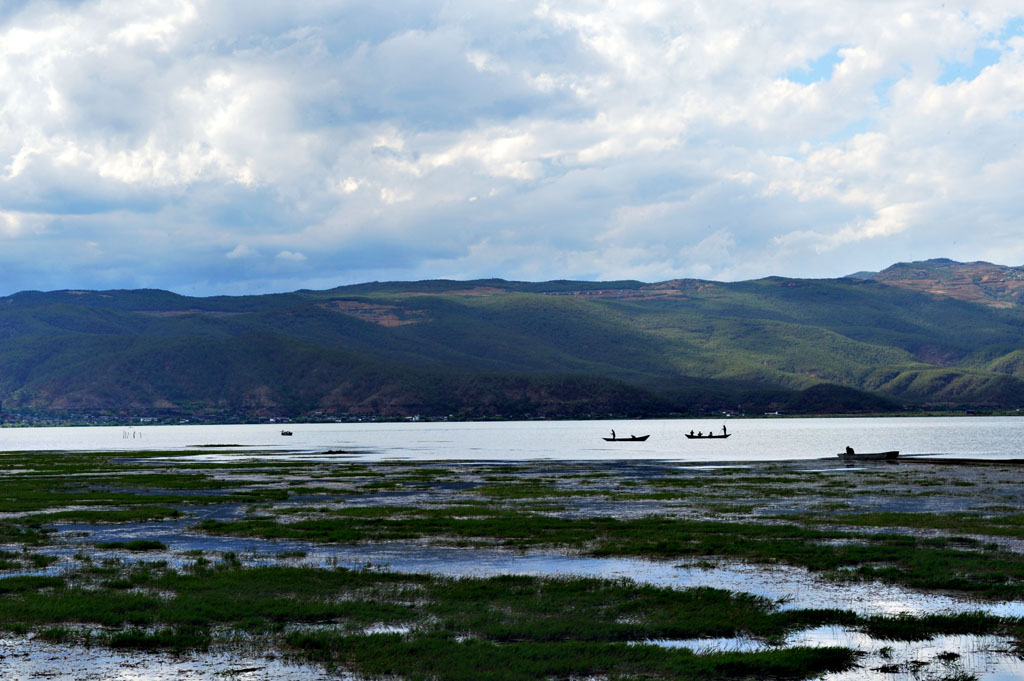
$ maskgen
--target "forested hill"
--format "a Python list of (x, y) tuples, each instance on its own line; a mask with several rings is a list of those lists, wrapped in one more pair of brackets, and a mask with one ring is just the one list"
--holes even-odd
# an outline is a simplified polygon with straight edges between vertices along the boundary
[[(989, 264), (931, 261), (900, 266), (911, 275), (899, 277), (889, 270), (830, 280), (766, 279), (733, 283), (680, 280), (649, 284), (634, 281), (525, 283), (497, 280), (370, 283), (333, 289), (260, 296), (193, 298), (157, 290), (24, 292), (0, 299), (0, 403), (7, 419), (27, 413), (105, 414), (225, 419), (450, 416), (461, 418), (630, 416), (773, 411), (812, 413), (879, 412), (907, 407), (1014, 408), (1024, 406), (1024, 311), (1009, 285), (990, 270), (965, 298), (949, 295), (949, 272), (962, 279), (970, 268)], [(928, 277), (944, 290), (933, 290), (919, 281)], [(1012, 279), (1017, 268), (1003, 268)]]

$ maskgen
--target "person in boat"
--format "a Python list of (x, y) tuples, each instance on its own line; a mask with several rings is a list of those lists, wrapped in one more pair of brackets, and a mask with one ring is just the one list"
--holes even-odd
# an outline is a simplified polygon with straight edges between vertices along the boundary
[(611, 430), (611, 436), (613, 440), (614, 438), (615, 440), (616, 436), (614, 429)]
[(691, 430), (689, 434), (690, 436), (694, 436), (694, 432), (691, 428)]
[(723, 425), (722, 430), (723, 435), (724, 437), (727, 433), (726, 427), (727, 426)]
[(854, 451), (852, 447), (848, 446), (845, 449), (845, 453), (848, 455), (854, 455)]
[(702, 431), (698, 431), (697, 436), (698, 437), (703, 437)]

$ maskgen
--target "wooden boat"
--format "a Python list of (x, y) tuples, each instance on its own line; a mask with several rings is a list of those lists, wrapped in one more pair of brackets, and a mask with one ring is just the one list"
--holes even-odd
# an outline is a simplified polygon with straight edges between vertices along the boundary
[(856, 453), (851, 450), (850, 451), (838, 453), (838, 457), (844, 460), (894, 460), (899, 456), (899, 451), (876, 452), (862, 453)]
[(603, 440), (611, 442), (640, 442), (645, 441), (649, 438), (649, 434), (647, 435), (638, 436), (622, 437), (604, 437)]
[(691, 434), (685, 434), (687, 439), (722, 439), (727, 438), (732, 435), (732, 433), (720, 434), (717, 435), (708, 433), (710, 434), (699, 434), (695, 435)]
[(281, 433), (282, 436), (291, 436), (293, 435), (292, 431), (286, 430), (282, 430)]

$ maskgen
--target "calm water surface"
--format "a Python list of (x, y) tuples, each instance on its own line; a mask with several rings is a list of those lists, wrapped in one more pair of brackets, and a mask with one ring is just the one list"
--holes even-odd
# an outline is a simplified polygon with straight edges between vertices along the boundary
[[(449, 423), (288, 424), (294, 436), (281, 436), (281, 425), (203, 425), (111, 427), (0, 428), (0, 451), (88, 451), (191, 450), (208, 448), (212, 455), (226, 445), (233, 451), (270, 451), (276, 456), (331, 457), (343, 456), (355, 460), (524, 460), (541, 459), (576, 460), (641, 459), (706, 462), (808, 459), (831, 457), (848, 445), (860, 452), (898, 450), (904, 455), (938, 455), (986, 458), (1024, 458), (1024, 417), (924, 417), (916, 418), (842, 418), (517, 422)], [(727, 439), (697, 441), (684, 438), (689, 431), (720, 432), (724, 424), (732, 435)], [(650, 434), (648, 442), (603, 442), (613, 428), (619, 436)]]

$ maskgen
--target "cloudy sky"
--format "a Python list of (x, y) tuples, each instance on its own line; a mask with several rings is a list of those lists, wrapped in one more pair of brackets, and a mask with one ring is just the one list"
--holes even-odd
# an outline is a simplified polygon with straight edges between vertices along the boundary
[(653, 281), (684, 277), (736, 280), (772, 275), (830, 277), (931, 256), (1024, 265), (1024, 10), (1019, 0), (958, 2), (932, 0), (766, 1), (676, 0), (301, 0), (0, 0), (0, 295), (25, 289), (158, 287), (201, 296), (319, 288), (371, 280), (498, 277), (523, 280), (628, 278)]

